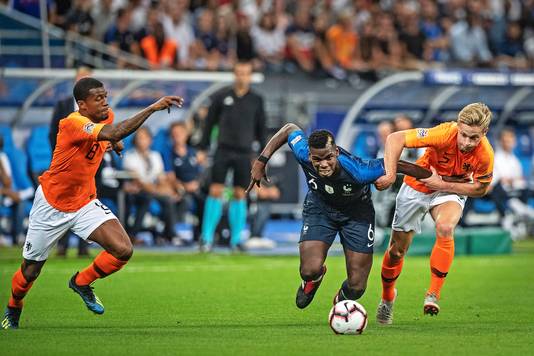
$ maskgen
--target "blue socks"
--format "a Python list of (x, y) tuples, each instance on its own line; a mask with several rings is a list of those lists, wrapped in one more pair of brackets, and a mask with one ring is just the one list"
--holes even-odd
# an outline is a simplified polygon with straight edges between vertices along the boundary
[(230, 243), (231, 247), (235, 247), (240, 243), (241, 239), (241, 233), (245, 227), (246, 223), (247, 215), (247, 208), (246, 199), (240, 200), (234, 200), (230, 201), (229, 206), (229, 222), (231, 233), (231, 238)]
[(204, 209), (202, 229), (201, 233), (203, 244), (213, 244), (214, 234), (217, 226), (220, 220), (222, 213), (223, 204), (221, 199), (218, 199), (211, 196), (208, 196), (205, 203)]

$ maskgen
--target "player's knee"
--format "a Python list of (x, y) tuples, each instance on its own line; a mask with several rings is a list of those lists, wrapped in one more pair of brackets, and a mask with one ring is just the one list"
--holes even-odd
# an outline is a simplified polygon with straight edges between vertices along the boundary
[(300, 274), (302, 279), (306, 281), (313, 280), (314, 280), (320, 277), (323, 271), (322, 265), (323, 264), (320, 263), (316, 264), (305, 264), (301, 265), (300, 270)]
[(30, 283), (36, 280), (38, 277), (40, 273), (40, 269), (38, 268), (33, 268), (33, 266), (29, 266), (31, 267), (24, 268), (22, 271), (22, 273), (27, 282)]
[(224, 185), (218, 184), (212, 184), (209, 189), (209, 195), (213, 197), (218, 198), (222, 197), (222, 196), (224, 189)]
[(130, 243), (126, 243), (124, 244), (116, 247), (113, 252), (110, 253), (116, 258), (122, 261), (127, 261), (130, 259), (133, 254), (133, 247)]
[(455, 225), (450, 223), (442, 222), (436, 222), (436, 230), (437, 236), (445, 237), (449, 237), (452, 236), (454, 231)]
[(391, 260), (396, 261), (402, 259), (405, 255), (407, 251), (407, 249), (405, 249), (397, 247), (394, 247), (390, 249), (388, 253)]

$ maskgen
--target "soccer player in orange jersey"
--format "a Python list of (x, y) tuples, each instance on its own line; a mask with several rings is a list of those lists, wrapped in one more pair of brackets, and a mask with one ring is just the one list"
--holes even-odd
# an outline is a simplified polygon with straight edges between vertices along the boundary
[(107, 102), (107, 92), (101, 82), (92, 78), (82, 78), (74, 85), (73, 94), (80, 109), (60, 121), (57, 142), (50, 167), (39, 179), (40, 183), (35, 195), (33, 206), (30, 213), (28, 233), (23, 248), (23, 261), (20, 269), (16, 271), (12, 279), (11, 295), (1, 325), (2, 329), (14, 329), (18, 327), (23, 305), (23, 299), (38, 276), (51, 250), (56, 244), (58, 239), (70, 230), (83, 239), (100, 244), (104, 249), (87, 268), (74, 274), (69, 282), (69, 287), (80, 296), (88, 309), (97, 314), (104, 314), (104, 306), (93, 292), (91, 285), (96, 279), (103, 278), (119, 270), (127, 263), (133, 252), (132, 245), (127, 234), (113, 213), (97, 199), (94, 178), (106, 150), (111, 147), (119, 153), (122, 149), (121, 139), (138, 129), (153, 112), (170, 108), (173, 104), (181, 108), (184, 99), (177, 96), (165, 96), (132, 117), (113, 126), (114, 115)]
[[(486, 136), (492, 116), (490, 109), (484, 103), (474, 103), (466, 106), (459, 113), (457, 122), (448, 122), (429, 129), (420, 128), (396, 132), (388, 136), (384, 155), (386, 174), (376, 182), (377, 189), (385, 189), (394, 182), (397, 170), (397, 162), (404, 147), (415, 148), (426, 147), (425, 154), (415, 163), (432, 170), (432, 177), (418, 180), (407, 175), (396, 199), (396, 209), (392, 225), (392, 232), (389, 245), (383, 259), (381, 275), (382, 279), (382, 298), (377, 311), (377, 322), (384, 324), (391, 324), (393, 320), (393, 304), (397, 295), (395, 282), (401, 272), (405, 255), (415, 234), (420, 232), (422, 219), (429, 212), (435, 222), (436, 230), (436, 241), (430, 257), (431, 282), (424, 299), (424, 314), (435, 315), (439, 313), (440, 292), (454, 257), (454, 230), (462, 215), (464, 205), (467, 197), (481, 197), (487, 193), (492, 178), (493, 164), (493, 150)], [(444, 181), (441, 176), (453, 176), (467, 178), (465, 183)]]

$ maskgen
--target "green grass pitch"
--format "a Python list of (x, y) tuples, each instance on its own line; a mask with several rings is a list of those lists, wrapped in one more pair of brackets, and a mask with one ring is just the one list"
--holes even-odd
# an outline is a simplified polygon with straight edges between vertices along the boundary
[[(339, 256), (329, 257), (327, 275), (312, 304), (305, 310), (298, 310), (293, 302), (299, 281), (297, 257), (255, 257), (249, 256), (162, 254), (138, 251), (123, 271), (95, 283), (95, 291), (106, 307), (105, 315), (97, 316), (87, 310), (77, 295), (67, 288), (68, 280), (74, 272), (88, 264), (89, 260), (52, 258), (28, 295), (21, 321), (21, 329), (14, 331), (0, 331), (0, 355), (157, 355), (164, 354), (187, 355), (211, 354), (222, 355), (302, 355), (438, 354), (473, 355), (532, 354), (534, 343), (534, 245), (532, 241), (520, 244), (512, 256), (456, 257), (442, 294), (441, 313), (436, 317), (423, 317), (422, 300), (429, 278), (428, 257), (408, 257), (398, 283), (399, 295), (395, 308), (395, 320), (392, 326), (376, 325), (375, 313), (380, 293), (379, 276), (381, 257), (376, 255), (366, 294), (360, 301), (369, 312), (369, 325), (362, 336), (334, 335), (328, 326), (327, 318), (333, 297), (345, 275), (344, 260)], [(10, 286), (11, 276), (20, 263), (20, 252), (15, 249), (0, 249), (0, 300), (6, 305)]]

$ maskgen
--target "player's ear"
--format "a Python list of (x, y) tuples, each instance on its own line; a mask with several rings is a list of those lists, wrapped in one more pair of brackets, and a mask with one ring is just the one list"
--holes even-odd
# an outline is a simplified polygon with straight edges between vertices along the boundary
[(336, 156), (339, 156), (340, 155), (340, 151), (338, 147), (337, 146), (336, 144), (335, 148), (336, 152)]
[(77, 100), (76, 102), (78, 106), (78, 108), (83, 110), (87, 109), (86, 104), (84, 100)]

